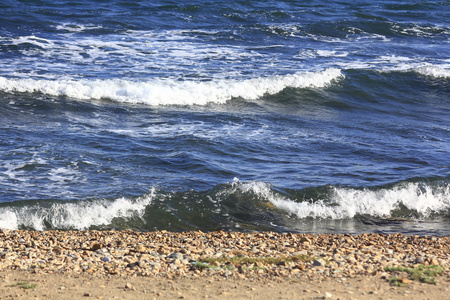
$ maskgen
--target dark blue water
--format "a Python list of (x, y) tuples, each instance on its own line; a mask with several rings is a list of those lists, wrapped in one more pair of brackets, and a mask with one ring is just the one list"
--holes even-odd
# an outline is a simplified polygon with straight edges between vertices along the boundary
[(58, 1), (0, 1), (0, 228), (54, 229), (219, 230), (317, 232), (374, 232), (443, 235), (450, 235), (450, 5), (447, 1), (229, 1)]

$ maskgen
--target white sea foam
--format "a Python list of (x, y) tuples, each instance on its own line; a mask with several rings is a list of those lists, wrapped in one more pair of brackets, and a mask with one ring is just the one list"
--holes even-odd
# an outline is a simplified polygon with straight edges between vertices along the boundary
[(397, 32), (403, 34), (420, 37), (428, 37), (442, 35), (446, 35), (450, 34), (450, 27), (437, 25), (435, 26), (429, 26), (417, 24), (414, 24), (407, 26), (402, 27), (402, 26), (396, 24), (392, 24), (392, 29)]
[(145, 212), (146, 207), (151, 204), (155, 194), (155, 190), (153, 188), (148, 194), (135, 200), (127, 198), (120, 198), (113, 201), (105, 200), (59, 203), (53, 204), (48, 207), (37, 205), (17, 207), (0, 208), (0, 228), (13, 229), (17, 229), (23, 226), (32, 228), (36, 230), (46, 230), (48, 223), (52, 228), (84, 230), (91, 227), (111, 224), (114, 218), (142, 218)]
[(16, 213), (8, 209), (0, 209), (0, 228), (9, 229), (18, 229), (18, 222)]
[(436, 63), (430, 63), (418, 60), (417, 61), (413, 58), (391, 55), (393, 56), (380, 56), (370, 61), (360, 60), (354, 60), (350, 62), (346, 61), (341, 61), (333, 62), (333, 64), (344, 70), (348, 70), (352, 69), (359, 70), (375, 70), (381, 72), (414, 72), (425, 76), (437, 78), (443, 78), (445, 79), (450, 77), (450, 67), (449, 60), (442, 60)]
[(385, 72), (399, 71), (414, 72), (418, 73), (422, 75), (437, 78), (450, 78), (450, 66), (447, 61), (447, 63), (434, 64), (422, 62), (415, 62), (412, 58), (397, 56), (380, 56), (377, 60), (372, 63), (376, 64), (381, 66), (381, 70)]
[(30, 79), (15, 79), (0, 77), (0, 90), (8, 92), (25, 92), (29, 93), (36, 92), (54, 96), (65, 96), (77, 99), (109, 99), (120, 102), (131, 103), (142, 103), (152, 105), (203, 105), (211, 102), (218, 103), (224, 103), (233, 98), (256, 99), (266, 94), (275, 94), (287, 87), (300, 88), (320, 88), (325, 87), (343, 76), (340, 70), (331, 68), (318, 72), (308, 72), (279, 76), (241, 80), (219, 80), (207, 82), (191, 81), (158, 80), (143, 82), (136, 82), (116, 79), (106, 80), (52, 80)]
[(104, 27), (91, 24), (89, 24), (85, 25), (73, 23), (64, 23), (56, 26), (55, 27), (56, 29), (61, 31), (76, 32), (83, 32), (83, 31), (99, 29), (103, 28)]
[[(33, 150), (26, 151), (30, 157), (12, 159), (0, 166), (0, 186), (7, 186), (11, 188), (17, 196), (18, 199), (25, 199), (31, 194), (30, 190), (34, 190), (38, 193), (51, 194), (58, 197), (64, 198), (69, 197), (73, 198), (75, 196), (73, 183), (82, 184), (88, 180), (79, 169), (76, 162), (64, 167), (59, 166), (52, 167), (48, 164), (47, 160), (39, 156), (43, 154)], [(24, 148), (14, 149), (15, 152), (24, 153)], [(5, 154), (8, 155), (7, 151)]]
[[(257, 60), (259, 69), (272, 57), (266, 56), (265, 61), (257, 51), (247, 50), (244, 46), (226, 45), (220, 46), (199, 42), (198, 33), (184, 30), (150, 31), (130, 31), (115, 34), (88, 36), (78, 36), (78, 32), (99, 28), (92, 25), (63, 24), (57, 25), (57, 29), (67, 32), (55, 37), (46, 39), (36, 36), (0, 37), (0, 43), (7, 46), (14, 45), (19, 47), (20, 59), (14, 58), (4, 58), (2, 61), (4, 68), (0, 70), (0, 76), (6, 74), (24, 78), (29, 77), (51, 79), (62, 77), (75, 78), (81, 74), (102, 77), (106, 74), (118, 78), (134, 78), (143, 74), (149, 74), (181, 76), (185, 74), (191, 74), (195, 72), (197, 76), (214, 73), (216, 77), (223, 73), (224, 68), (229, 73), (233, 71), (227, 68), (231, 61), (237, 63), (249, 60)], [(212, 69), (209, 61), (214, 61)]]
[(437, 78), (450, 78), (450, 70), (447, 65), (447, 66), (428, 65), (426, 66), (420, 67), (413, 70), (423, 75), (432, 77)]
[(349, 54), (349, 52), (345, 51), (330, 50), (312, 49), (303, 49), (299, 51), (298, 55), (294, 56), (295, 58), (300, 59), (304, 59), (320, 57), (327, 57), (327, 58), (331, 57), (340, 58), (347, 57)]
[(390, 217), (394, 211), (403, 206), (409, 210), (417, 212), (421, 217), (427, 217), (433, 213), (446, 212), (450, 207), (450, 186), (445, 186), (435, 189), (428, 186), (417, 183), (410, 183), (400, 184), (395, 187), (377, 190), (345, 188), (330, 188), (330, 199), (317, 199), (313, 202), (309, 201), (297, 202), (275, 193), (271, 189), (270, 185), (260, 182), (239, 183), (239, 180), (235, 180), (234, 185), (245, 192), (252, 192), (258, 195), (263, 199), (269, 201), (276, 207), (285, 211), (289, 214), (299, 218), (308, 218), (306, 217), (318, 218), (341, 219), (352, 218), (359, 214), (377, 217)]
[(51, 169), (49, 172), (49, 180), (56, 183), (63, 184), (66, 182), (72, 182), (82, 176), (79, 172), (69, 168), (58, 167), (60, 168)]
[[(290, 46), (279, 44), (251, 47), (237, 43), (218, 45), (210, 40), (219, 32), (204, 30), (161, 30), (141, 31), (135, 30), (99, 35), (88, 35), (79, 33), (101, 29), (101, 25), (66, 23), (54, 26), (61, 32), (57, 35), (41, 37), (37, 34), (12, 37), (8, 36), (0, 36), (0, 43), (6, 46), (13, 46), (19, 57), (6, 57), (2, 59), (3, 67), (0, 71), (0, 76), (13, 76), (17, 78), (25, 78), (75, 81), (82, 77), (101, 78), (122, 78), (125, 83), (129, 80), (157, 77), (216, 79), (233, 78), (243, 78), (250, 80), (247, 74), (269, 74), (305, 71), (315, 71), (319, 64), (321, 70), (326, 68), (359, 69), (372, 69), (384, 71), (398, 71), (421, 67), (426, 63), (437, 64), (445, 62), (445, 58), (420, 57), (413, 55), (409, 57), (388, 56), (383, 52), (367, 55), (367, 43), (377, 45), (389, 40), (384, 36), (365, 32), (356, 28), (349, 28), (350, 37), (341, 38), (318, 35), (309, 35), (296, 24), (277, 25), (270, 29), (295, 38), (311, 38), (319, 41), (333, 43), (322, 49), (300, 48), (297, 55), (287, 57), (276, 51), (269, 53), (263, 49), (278, 47), (289, 49)], [(443, 71), (423, 69), (423, 75), (448, 78), (448, 66)], [(427, 28), (418, 28), (430, 34), (448, 33), (448, 27)]]

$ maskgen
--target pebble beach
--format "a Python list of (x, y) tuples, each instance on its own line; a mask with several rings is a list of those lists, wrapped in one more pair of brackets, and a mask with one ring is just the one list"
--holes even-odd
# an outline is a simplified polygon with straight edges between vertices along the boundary
[[(373, 234), (347, 235), (326, 234), (321, 235), (266, 232), (252, 233), (228, 232), (187, 232), (177, 233), (164, 231), (152, 232), (120, 231), (42, 231), (8, 230), (2, 229), (0, 233), (0, 272), (5, 280), (5, 288), (13, 289), (7, 276), (26, 276), (30, 279), (46, 276), (62, 278), (90, 278), (94, 280), (124, 280), (120, 285), (124, 290), (137, 290), (131, 280), (154, 280), (165, 283), (180, 280), (230, 282), (242, 281), (257, 284), (272, 282), (299, 282), (318, 283), (332, 281), (340, 284), (364, 278), (371, 278), (389, 287), (395, 276), (395, 283), (400, 287), (420, 285), (426, 288), (447, 287), (450, 276), (450, 237), (438, 237)], [(439, 273), (430, 283), (423, 279), (412, 278), (411, 273), (401, 272), (400, 267), (414, 269), (439, 267)], [(328, 297), (331, 293), (318, 296)]]

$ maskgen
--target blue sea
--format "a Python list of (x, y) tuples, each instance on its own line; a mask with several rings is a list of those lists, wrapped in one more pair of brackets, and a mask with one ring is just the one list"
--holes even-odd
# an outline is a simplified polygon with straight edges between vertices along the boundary
[(450, 235), (450, 1), (343, 0), (339, 1), (226, 1), (32, 0), (0, 0), (0, 228), (41, 230), (60, 229), (206, 231), (221, 230), (320, 233), (395, 233), (444, 236)]

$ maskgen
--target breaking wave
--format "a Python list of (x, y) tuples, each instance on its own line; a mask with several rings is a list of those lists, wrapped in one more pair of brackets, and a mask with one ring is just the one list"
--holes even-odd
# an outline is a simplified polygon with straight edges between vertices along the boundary
[(429, 65), (421, 67), (415, 69), (416, 72), (422, 75), (428, 76), (436, 78), (446, 78), (446, 79), (450, 78), (450, 70), (446, 68), (440, 66), (432, 65)]
[(288, 87), (297, 88), (321, 88), (325, 87), (343, 76), (340, 70), (331, 68), (320, 72), (309, 72), (280, 76), (242, 80), (223, 80), (203, 82), (192, 81), (159, 80), (143, 82), (135, 82), (117, 79), (103, 80), (61, 80), (57, 81), (34, 79), (11, 79), (0, 77), (0, 90), (11, 93), (40, 93), (53, 96), (65, 96), (81, 100), (94, 99), (108, 99), (119, 102), (128, 103), (136, 103), (152, 105), (204, 105), (208, 103), (217, 103), (221, 104), (233, 98), (256, 99), (266, 94), (276, 94)]
[(411, 220), (431, 220), (436, 217), (448, 217), (450, 212), (450, 187), (445, 180), (431, 182), (419, 181), (404, 181), (386, 186), (366, 188), (356, 188), (332, 186), (313, 187), (300, 190), (279, 190), (267, 183), (255, 181), (243, 182), (236, 179), (232, 182), (224, 185), (219, 185), (208, 191), (165, 192), (154, 188), (148, 193), (136, 198), (128, 198), (69, 201), (31, 201), (4, 203), (0, 206), (0, 228), (16, 229), (25, 228), (37, 230), (60, 229), (100, 229), (171, 230), (175, 231), (192, 230), (216, 230), (220, 229), (247, 230), (271, 230), (294, 231), (300, 230), (298, 222), (313, 222), (323, 220), (337, 221), (342, 220), (356, 220), (360, 217), (365, 217), (386, 220), (394, 218), (405, 218)]
[(119, 198), (112, 201), (104, 199), (100, 200), (71, 202), (65, 202), (51, 203), (47, 205), (33, 204), (35, 205), (26, 205), (21, 207), (13, 206), (0, 209), (0, 228), (15, 229), (24, 227), (36, 230), (43, 230), (52, 228), (63, 229), (75, 229), (80, 230), (87, 229), (93, 226), (99, 226), (111, 224), (115, 218), (129, 219), (136, 218), (142, 218), (146, 207), (150, 204), (154, 196), (154, 189), (150, 193), (135, 200), (124, 198)]
[(315, 218), (344, 219), (353, 218), (359, 215), (365, 215), (382, 218), (399, 217), (407, 217), (416, 216), (422, 218), (428, 218), (435, 214), (446, 214), (450, 209), (450, 187), (447, 183), (434, 187), (421, 182), (403, 182), (391, 187), (373, 188), (349, 188), (332, 186), (326, 187), (322, 187), (323, 192), (321, 197), (306, 199), (292, 199), (274, 192), (268, 184), (257, 182), (242, 184), (240, 188), (244, 191), (252, 191), (268, 201), (278, 208), (285, 211), (289, 214), (298, 218)]

